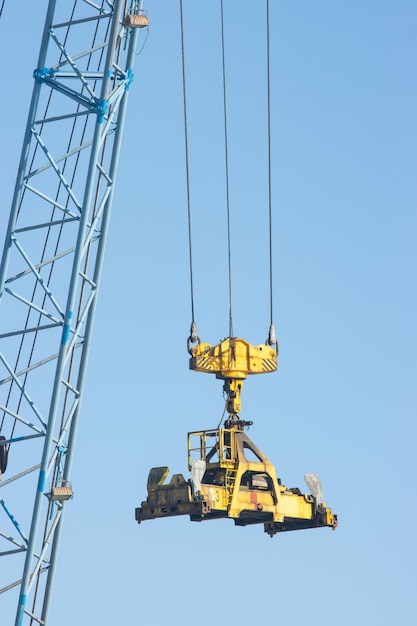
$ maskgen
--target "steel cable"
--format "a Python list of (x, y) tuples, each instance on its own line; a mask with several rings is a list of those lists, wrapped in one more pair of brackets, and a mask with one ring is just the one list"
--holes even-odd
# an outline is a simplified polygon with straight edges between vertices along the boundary
[(184, 33), (183, 6), (182, 0), (180, 0), (180, 15), (181, 37), (182, 73), (183, 95), (184, 129), (185, 153), (186, 184), (187, 202), (188, 235), (189, 255), (190, 292), (191, 306), (191, 322), (190, 335), (188, 341), (188, 349), (190, 352), (190, 342), (195, 343), (199, 341), (195, 322), (194, 297), (193, 270), (192, 239), (191, 214), (191, 202), (190, 187), (189, 164), (188, 133), (187, 110), (186, 77), (185, 68), (185, 56)]
[(222, 67), (223, 89), (223, 106), (224, 128), (225, 160), (226, 196), (227, 228), (228, 250), (228, 277), (229, 299), (229, 337), (233, 338), (232, 296), (232, 276), (231, 253), (231, 239), (230, 216), (229, 184), (228, 149), (227, 111), (226, 84), (225, 54), (224, 35), (224, 19), (223, 0), (221, 0), (221, 27), (222, 49)]
[(268, 203), (269, 225), (269, 286), (270, 308), (270, 325), (269, 334), (267, 342), (270, 345), (276, 344), (277, 351), (278, 353), (278, 343), (276, 338), (273, 320), (273, 249), (272, 226), (272, 172), (271, 141), (271, 101), (270, 68), (270, 21), (269, 0), (266, 0), (266, 32), (267, 54), (267, 132), (268, 154)]

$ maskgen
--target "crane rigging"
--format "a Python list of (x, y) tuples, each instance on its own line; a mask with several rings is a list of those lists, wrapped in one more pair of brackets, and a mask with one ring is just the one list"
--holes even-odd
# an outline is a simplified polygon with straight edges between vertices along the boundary
[(186, 481), (182, 474), (174, 474), (169, 483), (164, 483), (170, 471), (167, 465), (150, 469), (147, 484), (148, 497), (134, 510), (137, 523), (147, 520), (187, 514), (193, 522), (230, 517), (239, 526), (262, 523), (267, 534), (272, 537), (279, 532), (328, 526), (334, 530), (338, 523), (337, 517), (324, 503), (321, 482), (317, 474), (305, 474), (305, 480), (311, 494), (303, 494), (299, 488), (286, 488), (277, 476), (274, 466), (244, 432), (245, 427), (254, 423), (240, 418), (242, 385), (248, 375), (268, 373), (278, 370), (278, 344), (273, 323), (272, 270), (272, 219), (271, 158), (270, 53), (269, 0), (266, 1), (268, 170), (269, 265), (270, 281), (270, 324), (268, 337), (264, 345), (254, 346), (233, 334), (232, 304), (231, 234), (230, 206), (225, 54), (225, 38), (223, 0), (220, 0), (220, 13), (222, 52), (223, 106), (228, 253), (227, 257), (229, 296), (229, 336), (215, 346), (201, 342), (198, 335), (194, 309), (190, 189), (188, 155), (188, 139), (183, 8), (180, 0), (180, 9), (184, 106), (185, 157), (189, 243), (191, 304), (192, 321), (187, 346), (190, 355), (189, 368), (194, 371), (213, 374), (222, 381), (228, 415), (222, 427), (188, 433), (188, 469), (191, 477)]

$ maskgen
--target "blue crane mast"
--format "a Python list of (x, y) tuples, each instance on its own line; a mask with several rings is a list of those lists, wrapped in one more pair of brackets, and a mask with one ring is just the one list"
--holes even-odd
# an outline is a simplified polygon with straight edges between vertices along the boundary
[[(4, 558), (0, 583), (0, 598), (12, 595), (16, 626), (26, 623), (47, 624), (65, 508), (72, 497), (71, 470), (89, 352), (129, 94), (140, 29), (149, 25), (141, 1), (49, 0), (38, 60), (34, 74), (34, 84), (0, 268), (0, 556)], [(12, 623), (2, 609), (2, 623)]]

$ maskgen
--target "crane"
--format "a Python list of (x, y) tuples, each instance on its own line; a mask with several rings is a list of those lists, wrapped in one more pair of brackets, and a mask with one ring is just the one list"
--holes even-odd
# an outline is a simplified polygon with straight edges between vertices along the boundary
[[(139, 34), (150, 25), (141, 0), (106, 1), (79, 0), (72, 5), (62, 0), (49, 0), (38, 60), (34, 72), (34, 85), (0, 268), (1, 329), (0, 338), (0, 514), (0, 556), (7, 560), (6, 581), (0, 581), (0, 594), (18, 590), (15, 626), (25, 622), (47, 624), (65, 511), (73, 497), (72, 468), (87, 367), (128, 100)], [(337, 519), (323, 503), (318, 478), (309, 474), (312, 496), (282, 486), (271, 464), (244, 432), (247, 422), (239, 418), (241, 385), (248, 374), (276, 370), (276, 353), (271, 346), (254, 346), (231, 336), (216, 348), (199, 342), (191, 351), (191, 369), (213, 373), (224, 382), (229, 416), (223, 428), (189, 433), (189, 466), (193, 476), (186, 482), (179, 474), (169, 487), (163, 484), (169, 469), (164, 467), (152, 469), (148, 481), (149, 499), (136, 511), (136, 521), (185, 512), (197, 520), (229, 516), (238, 525), (263, 522), (269, 535), (295, 527), (336, 526)], [(29, 515), (23, 514), (18, 504), (21, 484), (32, 486), (35, 501)], [(166, 510), (175, 491), (178, 508)], [(245, 459), (248, 449), (256, 456), (256, 461)], [(225, 368), (222, 355), (232, 364)], [(159, 508), (155, 510), (153, 498), (157, 498)], [(158, 499), (167, 496), (163, 506)]]
[[(8, 579), (0, 581), (0, 593), (18, 591), (15, 624), (32, 623), (47, 624), (65, 510), (73, 496), (71, 473), (86, 372), (127, 107), (140, 31), (148, 27), (149, 21), (141, 0), (77, 1), (49, 0), (37, 63), (34, 69), (34, 84), (0, 267), (1, 326), (0, 349), (0, 555), (8, 564), (2, 568)], [(34, 503), (31, 512), (27, 514), (18, 503), (23, 489), (33, 489)]]

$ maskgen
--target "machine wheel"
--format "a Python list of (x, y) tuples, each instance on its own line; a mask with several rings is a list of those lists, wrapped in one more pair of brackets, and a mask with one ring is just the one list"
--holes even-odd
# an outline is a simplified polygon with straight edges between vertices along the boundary
[[(0, 445), (0, 474), (2, 474), (6, 471), (8, 459), (8, 446), (6, 445)], [(4, 441), (7, 439), (3, 436), (0, 436), (0, 441)]]

